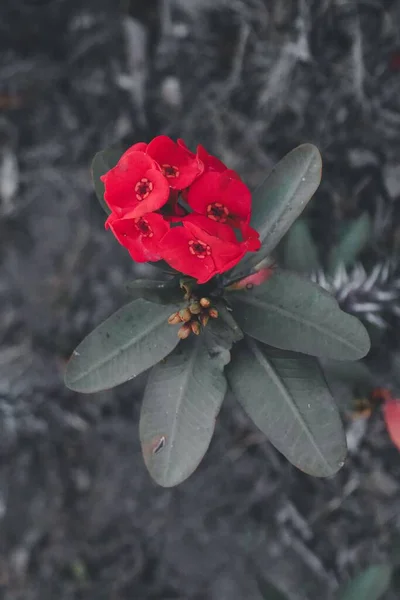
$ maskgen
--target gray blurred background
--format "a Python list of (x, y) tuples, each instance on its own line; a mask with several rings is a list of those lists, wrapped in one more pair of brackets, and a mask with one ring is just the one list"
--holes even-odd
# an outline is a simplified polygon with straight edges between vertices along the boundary
[[(285, 0), (1, 0), (0, 17), (0, 597), (5, 600), (267, 600), (264, 584), (270, 579), (293, 600), (333, 600), (338, 586), (367, 564), (388, 558), (400, 528), (400, 454), (390, 443), (379, 412), (369, 422), (345, 420), (351, 451), (345, 467), (333, 480), (316, 480), (296, 470), (268, 444), (231, 397), (224, 404), (209, 452), (194, 475), (176, 489), (164, 490), (152, 483), (142, 461), (138, 437), (138, 416), (144, 377), (108, 392), (85, 397), (66, 390), (62, 380), (65, 363), (77, 342), (126, 300), (122, 283), (135, 275), (130, 257), (104, 229), (104, 215), (92, 191), (89, 169), (92, 154), (110, 144), (147, 140), (160, 133), (182, 137), (193, 147), (200, 142), (239, 172), (250, 186), (255, 186), (276, 161), (295, 146), (308, 140), (319, 146), (325, 163), (323, 182), (311, 209), (312, 228), (323, 253), (332, 244), (342, 219), (367, 209), (375, 220), (386, 214), (386, 228), (370, 257), (371, 264), (385, 259), (388, 243), (398, 235), (400, 184), (400, 0)], [(397, 349), (397, 329), (392, 328), (375, 368)], [(400, 597), (394, 587), (387, 600)]]

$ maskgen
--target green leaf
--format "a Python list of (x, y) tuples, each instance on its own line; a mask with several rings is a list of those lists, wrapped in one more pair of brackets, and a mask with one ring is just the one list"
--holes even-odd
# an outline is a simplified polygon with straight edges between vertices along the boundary
[(330, 274), (334, 274), (337, 269), (340, 265), (348, 266), (354, 263), (359, 255), (367, 245), (370, 239), (372, 227), (369, 213), (365, 212), (349, 226), (337, 245), (333, 247), (328, 258), (328, 270)]
[(93, 183), (97, 197), (104, 211), (109, 215), (111, 211), (104, 199), (104, 184), (99, 178), (115, 166), (118, 162), (123, 153), (122, 149), (110, 147), (97, 153), (92, 160), (91, 169)]
[(100, 325), (85, 338), (73, 353), (69, 361), (65, 375), (65, 384), (71, 389), (79, 392), (88, 393), (111, 388), (131, 379), (152, 366), (167, 356), (175, 347), (179, 341), (176, 326), (169, 325), (167, 320), (170, 315), (178, 309), (177, 305), (160, 306), (141, 299), (137, 299), (121, 308)]
[(232, 274), (238, 278), (246, 274), (265, 257), (271, 253), (292, 224), (299, 216), (319, 186), (321, 178), (322, 160), (318, 149), (313, 144), (303, 144), (288, 153), (273, 169), (264, 181), (253, 194), (251, 226), (259, 232), (262, 245), (261, 249), (256, 253), (248, 253), (240, 263), (233, 269)]
[(373, 388), (378, 386), (377, 379), (367, 366), (363, 362), (359, 361), (349, 363), (337, 360), (329, 360), (322, 359), (320, 362), (326, 378), (329, 384), (336, 381), (349, 386), (352, 390), (369, 395)]
[(318, 257), (318, 250), (313, 240), (308, 226), (305, 220), (300, 219), (294, 223), (288, 232), (284, 241), (284, 265), (287, 269), (303, 273), (310, 273), (319, 269), (320, 265)]
[(287, 596), (273, 584), (269, 581), (264, 580), (266, 579), (261, 579), (261, 577), (256, 577), (258, 583), (258, 587), (261, 594), (262, 600), (288, 600)]
[(217, 319), (210, 319), (204, 331), (206, 338), (206, 343), (210, 353), (212, 354), (231, 349), (232, 345), (243, 338), (243, 333), (236, 322), (231, 313), (226, 306), (224, 302), (220, 301), (214, 303), (219, 315)]
[(367, 331), (360, 321), (340, 309), (336, 299), (316, 284), (290, 271), (276, 270), (274, 274), (263, 284), (249, 290), (229, 293), (228, 299), (234, 308), (233, 316), (245, 333), (261, 341), (281, 349), (291, 350), (322, 357), (344, 360), (356, 360), (366, 355), (370, 347), (370, 343)]
[[(171, 275), (175, 275), (179, 273), (179, 272), (169, 265), (166, 261), (162, 260), (158, 260), (160, 261), (150, 261), (149, 264), (150, 264), (163, 272)], [(182, 275), (181, 272), (180, 275)]]
[(160, 304), (169, 304), (178, 302), (181, 300), (183, 304), (183, 292), (179, 286), (179, 280), (175, 279), (167, 281), (147, 279), (137, 279), (126, 284), (126, 291), (134, 298), (142, 298), (149, 301)]
[(145, 391), (140, 421), (140, 436), (145, 463), (153, 479), (163, 487), (170, 487), (178, 484), (191, 475), (200, 462), (208, 448), (214, 429), (215, 421), (224, 397), (227, 385), (222, 371), (224, 365), (219, 356), (215, 360), (211, 358), (206, 347), (204, 335), (190, 337), (183, 341), (177, 349), (151, 371)]
[(236, 345), (232, 352), (232, 360), (225, 370), (230, 387), (248, 415), (271, 442), (290, 462), (303, 471), (313, 476), (326, 477), (334, 475), (343, 465), (346, 454), (346, 444), (342, 425), (337, 408), (316, 359), (312, 357), (276, 349), (246, 337), (244, 343)]
[(320, 359), (320, 363), (326, 379), (341, 411), (354, 411), (355, 399), (368, 398), (374, 387), (377, 387), (377, 380), (365, 364), (361, 361), (351, 362), (351, 363), (335, 360)]
[(345, 586), (345, 588), (339, 596), (339, 600), (379, 600), (389, 588), (392, 574), (392, 567), (387, 564), (382, 564), (378, 565), (373, 565), (362, 572)]

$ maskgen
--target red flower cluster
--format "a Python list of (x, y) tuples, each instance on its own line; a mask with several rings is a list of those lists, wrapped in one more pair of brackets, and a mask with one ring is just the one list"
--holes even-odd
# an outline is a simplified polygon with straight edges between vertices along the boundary
[(199, 146), (196, 154), (192, 153), (181, 139), (176, 143), (167, 136), (158, 136), (148, 144), (142, 142), (135, 144), (124, 153), (115, 167), (101, 177), (105, 187), (105, 200), (112, 212), (106, 222), (106, 228), (110, 228), (119, 242), (128, 249), (133, 259), (138, 262), (156, 261), (163, 259), (176, 270), (196, 278), (199, 283), (204, 283), (217, 274), (224, 272), (237, 264), (247, 251), (257, 251), (260, 246), (259, 235), (249, 224), (251, 213), (251, 193), (236, 172), (229, 169), (218, 159)]

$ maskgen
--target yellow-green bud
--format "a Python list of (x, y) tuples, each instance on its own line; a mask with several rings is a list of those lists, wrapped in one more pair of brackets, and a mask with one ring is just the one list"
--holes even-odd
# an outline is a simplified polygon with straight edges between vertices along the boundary
[(182, 322), (188, 322), (191, 320), (192, 316), (190, 310), (187, 308), (183, 308), (185, 309), (181, 309), (178, 314)]
[(190, 334), (192, 330), (190, 324), (186, 323), (178, 330), (178, 337), (181, 339), (186, 339)]
[(199, 302), (193, 302), (193, 303), (189, 305), (189, 310), (191, 314), (195, 315), (200, 314), (201, 310), (201, 306)]
[(200, 305), (204, 308), (209, 308), (211, 304), (211, 302), (209, 298), (204, 297), (200, 299)]
[(206, 326), (209, 320), (209, 314), (207, 313), (202, 313), (199, 318), (202, 325), (204, 327)]
[(201, 330), (200, 325), (198, 321), (192, 321), (190, 325), (191, 325), (191, 329), (192, 331), (195, 335), (199, 335)]
[(172, 325), (173, 325), (177, 324), (181, 322), (181, 319), (178, 312), (174, 313), (168, 318), (168, 323)]

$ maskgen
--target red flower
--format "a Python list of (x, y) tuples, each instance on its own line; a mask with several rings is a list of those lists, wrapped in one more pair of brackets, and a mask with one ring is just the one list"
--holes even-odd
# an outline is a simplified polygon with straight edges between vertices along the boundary
[(203, 172), (203, 164), (196, 156), (192, 156), (179, 145), (166, 136), (158, 136), (147, 145), (146, 154), (156, 161), (165, 177), (167, 178), (169, 186), (173, 189), (182, 190), (190, 185)]
[(205, 172), (212, 171), (222, 172), (228, 169), (226, 165), (219, 159), (208, 153), (202, 145), (198, 145), (196, 154), (190, 151), (190, 150), (186, 145), (183, 139), (178, 139), (177, 143), (187, 154), (193, 158), (197, 156), (198, 159), (203, 163)]
[(132, 258), (137, 262), (157, 261), (161, 259), (160, 252), (160, 241), (169, 229), (169, 225), (160, 214), (150, 213), (142, 217), (133, 218), (128, 215), (121, 219), (113, 213), (108, 218), (105, 224), (106, 228), (110, 228), (121, 245), (128, 249)]
[(205, 173), (210, 171), (217, 172), (228, 174), (232, 179), (236, 179), (241, 180), (240, 176), (233, 170), (228, 169), (228, 168), (221, 160), (214, 156), (208, 153), (202, 145), (198, 145), (196, 154), (190, 151), (186, 145), (183, 139), (178, 139), (177, 144), (183, 149), (192, 157), (197, 157), (203, 164)]
[[(200, 283), (204, 283), (218, 273), (223, 273), (237, 264), (246, 252), (258, 250), (260, 246), (259, 234), (250, 227), (251, 193), (235, 171), (231, 171), (217, 158), (209, 154), (202, 146), (198, 146), (197, 154), (192, 153), (181, 139), (176, 143), (166, 136), (158, 136), (148, 144), (144, 142), (136, 143), (125, 152), (116, 166), (101, 178), (105, 185), (105, 199), (112, 212), (106, 223), (106, 228), (110, 228), (121, 245), (128, 249), (133, 259), (138, 262), (154, 261), (163, 258), (172, 266), (183, 273), (197, 278)], [(241, 233), (241, 242), (237, 239), (235, 231)], [(187, 211), (195, 210), (191, 215)]]
[(199, 283), (205, 283), (214, 276), (231, 268), (240, 260), (246, 251), (243, 243), (237, 242), (234, 232), (229, 226), (216, 222), (201, 216), (191, 215), (184, 218), (182, 222), (183, 226), (173, 227), (161, 240), (160, 247), (162, 258), (175, 269), (196, 278)]
[(101, 177), (105, 187), (105, 200), (112, 211), (121, 216), (129, 212), (132, 217), (139, 217), (149, 212), (159, 209), (167, 202), (170, 193), (168, 182), (158, 168), (157, 164), (147, 155), (143, 152), (130, 148), (122, 156), (116, 166)]
[(188, 203), (194, 211), (205, 216), (217, 222), (230, 224), (231, 226), (238, 227), (242, 224), (246, 224), (250, 221), (251, 205), (251, 195), (250, 191), (244, 183), (236, 179), (232, 179), (226, 171), (221, 173), (215, 172), (209, 172), (205, 173), (196, 181), (191, 186), (188, 193)]

